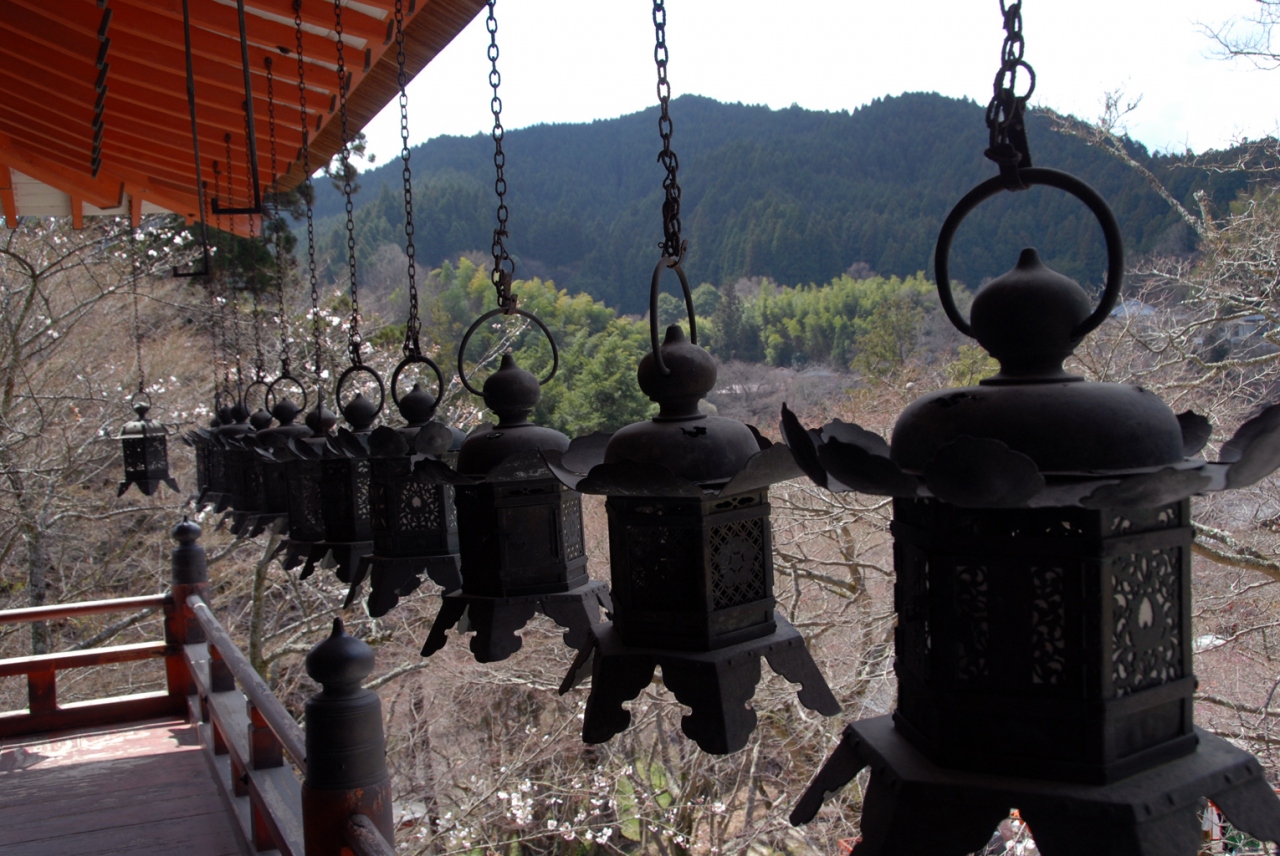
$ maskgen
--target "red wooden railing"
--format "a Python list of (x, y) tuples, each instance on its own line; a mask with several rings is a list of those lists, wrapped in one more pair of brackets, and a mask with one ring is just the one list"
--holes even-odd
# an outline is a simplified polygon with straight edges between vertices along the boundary
[[(186, 708), (185, 688), (171, 679), (181, 673), (167, 662), (182, 658), (182, 650), (161, 640), (86, 650), (37, 655), (0, 660), (0, 677), (27, 676), (28, 706), (26, 710), (0, 713), (0, 739), (59, 730), (141, 720), (169, 715), (180, 715)], [(59, 704), (57, 696), (57, 674), (65, 670), (155, 659), (166, 659), (166, 673), (170, 678), (166, 691), (141, 693), (63, 704)], [(175, 607), (171, 593), (148, 596), (0, 611), (0, 625), (73, 618), (89, 615), (151, 608), (164, 610), (166, 625), (171, 622)]]
[[(358, 810), (352, 812), (333, 841), (308, 830), (333, 828), (332, 817), (310, 817), (302, 793), (307, 763), (305, 733), (276, 697), (208, 607), (203, 552), (194, 542), (199, 528), (186, 523), (174, 554), (173, 587), (167, 594), (0, 611), (0, 626), (141, 609), (163, 609), (165, 640), (0, 660), (0, 677), (28, 676), (28, 710), (0, 712), (0, 738), (184, 715), (196, 724), (207, 761), (236, 816), (244, 840), (253, 851), (276, 850), (285, 856), (395, 856), (388, 839), (390, 828), (384, 830)], [(160, 658), (165, 664), (167, 690), (63, 704), (57, 702), (57, 674), (63, 670)]]

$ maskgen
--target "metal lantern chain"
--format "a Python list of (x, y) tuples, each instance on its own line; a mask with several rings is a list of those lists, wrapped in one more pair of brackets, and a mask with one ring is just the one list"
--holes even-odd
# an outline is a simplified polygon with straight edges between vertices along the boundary
[(404, 202), (409, 308), (403, 352), (406, 357), (421, 356), (418, 293), (416, 283), (416, 268), (410, 159), (407, 88), (408, 77), (406, 67), (403, 0), (395, 0), (395, 37), (396, 41), (400, 116), (401, 150)]
[(291, 364), (289, 344), (289, 328), (284, 296), (286, 263), (284, 252), (283, 234), (277, 222), (279, 215), (278, 157), (275, 116), (273, 60), (268, 56), (263, 59), (266, 70), (270, 161), (272, 178), (271, 209), (273, 246), (276, 268), (277, 311), (280, 336), (279, 351), (282, 378), (291, 376)]
[[(1001, 0), (1005, 38), (1001, 51), (1001, 65), (993, 83), (993, 95), (986, 112), (986, 122), (989, 132), (989, 146), (984, 155), (999, 165), (1002, 175), (1013, 186), (1022, 189), (1028, 186), (1018, 175), (1018, 171), (1032, 166), (1024, 122), (1025, 106), (1035, 88), (1035, 72), (1024, 59), (1025, 44), (1022, 32), (1021, 1), (1009, 3)], [(1025, 70), (1028, 78), (1027, 92), (1021, 96), (1016, 93), (1017, 77), (1020, 69)]]
[(132, 296), (133, 320), (133, 325), (138, 373), (138, 385), (137, 392), (140, 396), (144, 392), (146, 384), (142, 356), (138, 295), (138, 288), (141, 264), (137, 246), (138, 239), (136, 230), (131, 228), (130, 248), (131, 252)]
[(350, 158), (350, 146), (347, 101), (347, 73), (345, 64), (342, 13), (343, 0), (334, 0), (335, 22), (334, 28), (337, 53), (337, 70), (339, 90), (339, 106), (342, 147), (340, 157), (345, 205), (351, 308), (348, 331), (348, 348), (352, 365), (361, 366), (361, 340), (359, 330), (359, 309), (357, 287), (357, 266), (356, 262)]
[(502, 102), (498, 92), (502, 78), (497, 66), (499, 52), (496, 37), (498, 27), (495, 15), (496, 0), (488, 0), (488, 14), (486, 26), (490, 36), (488, 55), (491, 65), (489, 80), (493, 93), (491, 100), (491, 110), (495, 121), (491, 135), (494, 142), (495, 190), (498, 200), (497, 213), (497, 225), (493, 234), (492, 252), (494, 261), (492, 279), (497, 295), (498, 307), (508, 314), (517, 308), (518, 299), (511, 294), (511, 285), (514, 275), (514, 263), (505, 246), (505, 240), (509, 234), (507, 226), (509, 210), (505, 202), (507, 184), (504, 176), (505, 156), (502, 145), (505, 133), (501, 120)]
[(657, 69), (657, 92), (661, 108), (661, 112), (658, 124), (663, 147), (658, 156), (667, 173), (663, 181), (665, 196), (662, 210), (664, 239), (662, 246), (664, 255), (677, 263), (681, 261), (685, 248), (681, 235), (680, 205), (681, 191), (678, 181), (679, 160), (671, 145), (673, 125), (669, 114), (670, 86), (667, 76), (668, 52), (665, 36), (666, 14), (663, 0), (654, 0), (652, 17), (654, 22), (656, 38), (654, 56)]
[(300, 118), (302, 129), (301, 157), (303, 177), (303, 191), (307, 228), (308, 270), (309, 277), (314, 355), (314, 370), (318, 381), (322, 370), (321, 322), (319, 312), (318, 280), (315, 247), (314, 214), (312, 206), (313, 192), (309, 155), (309, 141), (310, 133), (305, 80), (305, 63), (303, 51), (303, 32), (301, 11), (301, 0), (295, 0), (295, 28)]

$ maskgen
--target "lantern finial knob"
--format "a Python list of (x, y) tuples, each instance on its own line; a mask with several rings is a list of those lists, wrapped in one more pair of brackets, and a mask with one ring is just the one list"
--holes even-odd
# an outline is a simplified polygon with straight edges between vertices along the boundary
[(357, 393), (342, 409), (343, 418), (358, 432), (367, 430), (373, 423), (377, 416), (379, 408), (361, 393)]
[(527, 422), (527, 418), (540, 399), (540, 388), (538, 380), (533, 374), (519, 367), (511, 353), (507, 352), (502, 355), (499, 369), (489, 376), (483, 384), (483, 393), (486, 406), (499, 416), (499, 428), (506, 428)]
[(652, 352), (642, 359), (637, 371), (638, 384), (643, 392), (660, 406), (659, 419), (684, 419), (695, 418), (699, 415), (698, 401), (714, 388), (717, 374), (714, 358), (703, 348), (689, 341), (681, 325), (668, 325), (661, 348), (662, 359), (669, 372), (661, 372)]
[(984, 286), (975, 297), (970, 315), (970, 324), (975, 338), (1001, 365), (1001, 373), (983, 383), (1058, 382), (1081, 379), (1067, 374), (1061, 365), (1083, 338), (1076, 332), (1092, 311), (1089, 298), (1078, 283), (1044, 265), (1034, 248), (1024, 248), (1014, 268)]

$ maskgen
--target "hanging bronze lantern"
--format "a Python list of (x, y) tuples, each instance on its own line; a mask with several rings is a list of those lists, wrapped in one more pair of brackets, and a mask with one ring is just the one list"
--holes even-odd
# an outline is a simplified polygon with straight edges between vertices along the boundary
[[(394, 370), (391, 381), (392, 398), (407, 424), (401, 428), (379, 427), (370, 434), (370, 499), (373, 552), (362, 559), (346, 601), (349, 606), (363, 580), (368, 577), (371, 585), (366, 607), (373, 618), (383, 616), (404, 597), (419, 587), (423, 572), (447, 593), (461, 587), (457, 513), (452, 485), (423, 480), (412, 474), (415, 462), (428, 454), (448, 464), (454, 463), (465, 435), (460, 430), (432, 421), (443, 390), (443, 378), (436, 364), (425, 356), (406, 357)], [(404, 369), (413, 364), (425, 364), (435, 372), (438, 384), (435, 398), (416, 384), (401, 398), (396, 386)]]
[[(1188, 412), (1176, 417), (1154, 394), (1133, 385), (1083, 382), (1061, 366), (1083, 338), (1105, 320), (1119, 295), (1124, 263), (1119, 228), (1104, 201), (1082, 181), (1055, 170), (1024, 168), (981, 184), (961, 200), (943, 225), (935, 256), (939, 295), (950, 321), (999, 360), (1001, 372), (973, 387), (932, 392), (910, 405), (896, 422), (891, 445), (859, 427), (838, 422), (809, 433), (784, 409), (784, 433), (811, 476), (830, 490), (852, 489), (894, 497), (897, 711), (854, 724), (791, 815), (795, 824), (811, 819), (825, 798), (870, 765), (858, 855), (966, 852), (980, 848), (1012, 806), (1019, 809), (1044, 853), (1194, 854), (1200, 842), (1197, 814), (1206, 796), (1242, 829), (1267, 839), (1280, 835), (1280, 804), (1251, 755), (1193, 726), (1190, 494), (1251, 484), (1276, 469), (1280, 408), (1271, 407), (1241, 428), (1212, 465), (1193, 457), (1210, 437), (1207, 419)], [(1106, 290), (1096, 309), (1077, 283), (1043, 266), (1033, 249), (1024, 250), (1015, 268), (979, 290), (967, 322), (951, 298), (947, 259), (957, 226), (977, 204), (1005, 190), (1034, 185), (1063, 189), (1087, 204), (1102, 226), (1110, 258)]]
[[(258, 431), (268, 429), (273, 421), (272, 415), (265, 407), (265, 402), (260, 402), (258, 408), (249, 414), (247, 421), (249, 430), (237, 436), (225, 438), (229, 456), (229, 466), (240, 475), (240, 493), (230, 515), (229, 531), (238, 537), (254, 529), (259, 534), (265, 526), (258, 519), (265, 508), (265, 489), (261, 465), (261, 457), (257, 452), (256, 436)], [(265, 381), (256, 380), (245, 389), (244, 400), (249, 400), (251, 391), (261, 386), (265, 394), (268, 385)]]
[(176, 492), (180, 489), (169, 473), (167, 455), (167, 436), (170, 432), (164, 425), (147, 418), (151, 405), (150, 395), (140, 391), (131, 399), (131, 406), (138, 418), (123, 425), (116, 438), (121, 442), (124, 478), (119, 484), (117, 496), (122, 496), (131, 485), (136, 485), (144, 495), (152, 496), (163, 482)]
[[(335, 385), (335, 398), (350, 429), (340, 428), (335, 436), (329, 438), (321, 460), (320, 509), (324, 524), (324, 541), (318, 546), (323, 566), (332, 568), (340, 582), (351, 584), (362, 558), (373, 551), (370, 506), (370, 466), (368, 440), (372, 425), (382, 408), (385, 395), (381, 378), (372, 368), (354, 364), (346, 370)], [(376, 405), (359, 391), (345, 405), (340, 398), (346, 381), (358, 373), (370, 374), (378, 387), (379, 399)]]
[[(581, 492), (606, 494), (614, 607), (611, 621), (599, 625), (561, 689), (565, 693), (578, 679), (589, 655), (594, 654), (591, 689), (583, 725), (583, 740), (589, 743), (603, 743), (630, 725), (630, 715), (621, 706), (649, 684), (656, 667), (661, 666), (664, 683), (690, 711), (681, 729), (705, 751), (722, 755), (742, 748), (755, 726), (756, 714), (745, 706), (761, 676), (761, 657), (790, 682), (803, 685), (797, 697), (808, 708), (830, 716), (841, 710), (797, 631), (774, 608), (772, 542), (767, 487), (801, 473), (786, 446), (772, 444), (742, 422), (700, 413), (699, 402), (715, 385), (715, 360), (696, 344), (696, 323), (690, 310), (692, 342), (678, 324), (669, 326), (662, 346), (656, 344), (656, 311), (650, 316), (654, 350), (641, 361), (637, 374), (640, 387), (661, 408), (658, 417), (627, 426), (610, 437), (583, 438), (562, 458), (548, 457), (560, 478)], [(655, 272), (652, 293), (656, 302), (658, 278), (666, 265), (677, 271), (688, 300), (688, 287), (681, 268), (666, 258)]]
[[(294, 422), (308, 404), (306, 390), (295, 378), (285, 375), (268, 385), (266, 400), (272, 400), (274, 387), (284, 379), (295, 383), (303, 392), (303, 402), (301, 407), (285, 396), (274, 402), (268, 415), (278, 423), (274, 428), (268, 425), (257, 429), (252, 435), (247, 435), (243, 441), (254, 453), (257, 472), (257, 481), (261, 488), (261, 498), (258, 502), (259, 509), (246, 520), (239, 533), (233, 525), (232, 534), (244, 533), (246, 537), (255, 537), (273, 526), (280, 533), (287, 531), (289, 508), (287, 461), (291, 455), (288, 451), (288, 441), (293, 438), (303, 438), (311, 434), (310, 429)], [(255, 415), (260, 425), (263, 421), (261, 413)]]
[(338, 418), (323, 405), (323, 398), (318, 389), (317, 403), (307, 414), (304, 421), (309, 436), (291, 436), (284, 445), (273, 444), (272, 455), (284, 467), (288, 493), (288, 537), (277, 547), (277, 553), (283, 553), (282, 566), (286, 571), (302, 565), (301, 580), (313, 573), (315, 564), (328, 552), (323, 546), (325, 527), (321, 506), (322, 486), (324, 476), (322, 462)]
[[(539, 610), (565, 629), (564, 644), (579, 650), (586, 642), (590, 628), (599, 621), (600, 609), (611, 610), (606, 586), (588, 577), (580, 495), (560, 482), (542, 457), (544, 452), (562, 453), (570, 445), (566, 435), (527, 421), (540, 397), (540, 382), (534, 375), (518, 367), (510, 353), (504, 354), (499, 369), (488, 377), (479, 391), (467, 381), (462, 363), (468, 341), (478, 326), (506, 310), (499, 308), (480, 317), (465, 335), (459, 353), (459, 374), (468, 391), (483, 396), (486, 406), (498, 416), (498, 423), (475, 430), (461, 446), (456, 471), (429, 456), (418, 463), (417, 472), (425, 479), (455, 486), (461, 559), (462, 590), (446, 595), (421, 652), (428, 657), (447, 643), (446, 631), (457, 624), (476, 633), (469, 646), (480, 663), (505, 659), (523, 646), (518, 632)], [(544, 383), (553, 377), (559, 362), (555, 344), (545, 325), (531, 313), (512, 308), (507, 314), (519, 314), (535, 322), (552, 343), (553, 365)]]

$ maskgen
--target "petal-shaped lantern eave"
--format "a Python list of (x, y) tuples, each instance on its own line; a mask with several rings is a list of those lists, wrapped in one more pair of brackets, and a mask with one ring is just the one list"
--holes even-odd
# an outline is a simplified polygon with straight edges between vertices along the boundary
[[(1270, 405), (1240, 427), (1232, 439), (1223, 445), (1219, 462), (1209, 463), (1190, 457), (1170, 466), (1118, 472), (1041, 473), (1029, 457), (991, 439), (962, 437), (940, 448), (919, 477), (901, 470), (889, 457), (889, 447), (880, 437), (854, 424), (836, 420), (818, 430), (806, 429), (784, 405), (781, 418), (782, 431), (799, 467), (816, 483), (836, 493), (851, 490), (877, 495), (902, 497), (931, 495), (960, 507), (1023, 507), (1080, 506), (1088, 508), (1149, 507), (1177, 501), (1192, 495), (1247, 486), (1280, 469), (1280, 405)], [(1206, 417), (1188, 411), (1178, 416), (1185, 452), (1192, 455), (1206, 444), (1211, 428)]]
[(762, 450), (749, 458), (744, 466), (725, 483), (717, 485), (701, 485), (678, 476), (665, 466), (623, 460), (609, 463), (604, 462), (604, 452), (612, 435), (599, 432), (572, 440), (566, 452), (543, 451), (542, 456), (551, 472), (566, 486), (581, 493), (607, 495), (700, 498), (706, 496), (730, 495), (763, 489), (775, 483), (806, 475), (787, 445), (773, 443), (748, 425)]
[(335, 434), (327, 439), (327, 449), (329, 457), (344, 457), (352, 459), (361, 459), (370, 457), (370, 436), (368, 432), (353, 432), (345, 428), (339, 428)]

